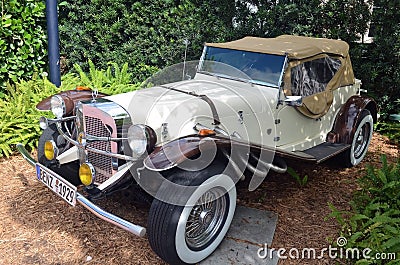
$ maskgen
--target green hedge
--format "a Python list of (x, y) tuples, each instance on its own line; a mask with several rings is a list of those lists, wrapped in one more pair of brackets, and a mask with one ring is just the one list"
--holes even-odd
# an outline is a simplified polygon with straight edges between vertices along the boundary
[(43, 1), (39, 0), (2, 0), (1, 5), (1, 19), (0, 42), (0, 96), (2, 96), (7, 82), (16, 82), (20, 79), (26, 79), (32, 77), (34, 72), (42, 72), (45, 66), (46, 54), (45, 15), (45, 6)]
[[(133, 75), (135, 81), (142, 81), (151, 75), (155, 69), (183, 61), (185, 45), (183, 40), (188, 39), (190, 43), (188, 53), (188, 59), (199, 58), (204, 41), (222, 41), (229, 34), (231, 26), (215, 15), (216, 10), (211, 9), (212, 2), (221, 6), (218, 1), (213, 1), (201, 4), (201, 8), (190, 1), (168, 1), (146, 0), (139, 1), (127, 0), (115, 0), (111, 1), (99, 0), (88, 1), (84, 0), (72, 0), (63, 3), (60, 7), (59, 13), (61, 48), (61, 53), (65, 55), (67, 68), (72, 69), (71, 64), (78, 63), (84, 70), (88, 70), (87, 62), (89, 58), (99, 67), (105, 68), (108, 62), (112, 61), (121, 64), (127, 62), (130, 66), (129, 70)], [(220, 14), (225, 10), (219, 10)]]

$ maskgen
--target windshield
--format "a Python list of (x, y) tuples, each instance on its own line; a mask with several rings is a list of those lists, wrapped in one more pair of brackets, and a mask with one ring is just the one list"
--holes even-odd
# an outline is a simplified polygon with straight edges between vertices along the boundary
[[(276, 55), (245, 51), (211, 47), (206, 47), (203, 56), (199, 71), (200, 72), (206, 73), (218, 76), (252, 82), (257, 84), (278, 87), (281, 74), (285, 60), (285, 56)], [(226, 67), (226, 64), (240, 71), (235, 71), (227, 70), (231, 67)]]

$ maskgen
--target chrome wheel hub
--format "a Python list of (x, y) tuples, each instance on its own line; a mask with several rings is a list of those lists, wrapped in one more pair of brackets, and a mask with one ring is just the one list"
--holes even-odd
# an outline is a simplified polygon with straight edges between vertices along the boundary
[(198, 200), (189, 215), (185, 229), (185, 238), (187, 243), (190, 248), (195, 249), (201, 248), (207, 245), (218, 233), (221, 227), (223, 226), (225, 217), (227, 213), (227, 209), (228, 205), (226, 197), (224, 195), (226, 191), (218, 187), (215, 187), (204, 193)]
[(359, 135), (354, 136), (356, 137), (356, 139), (354, 147), (354, 155), (357, 159), (362, 156), (367, 146), (369, 139), (370, 129), (371, 131), (370, 125), (367, 123), (361, 127), (361, 128), (358, 134)]

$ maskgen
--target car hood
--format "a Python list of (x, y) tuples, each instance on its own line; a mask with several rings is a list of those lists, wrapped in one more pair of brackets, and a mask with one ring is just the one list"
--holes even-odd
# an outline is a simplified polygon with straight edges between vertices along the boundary
[(216, 120), (221, 122), (220, 127), (231, 133), (240, 131), (239, 127), (243, 127), (242, 117), (249, 117), (267, 111), (266, 107), (269, 96), (261, 93), (255, 86), (245, 83), (235, 86), (235, 82), (213, 82), (205, 80), (190, 80), (142, 89), (127, 93), (106, 97), (111, 100), (123, 107), (130, 115), (133, 123), (138, 124), (145, 124), (153, 128), (156, 132), (158, 136), (158, 142), (163, 142), (186, 135), (197, 133), (193, 128), (195, 124), (199, 123), (206, 126), (212, 127)]

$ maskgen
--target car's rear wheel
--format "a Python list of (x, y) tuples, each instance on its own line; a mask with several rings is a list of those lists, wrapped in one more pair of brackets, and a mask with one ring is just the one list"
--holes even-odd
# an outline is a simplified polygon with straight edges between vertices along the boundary
[(361, 112), (360, 116), (357, 121), (356, 129), (354, 134), (350, 149), (344, 152), (341, 160), (344, 167), (351, 167), (356, 165), (360, 163), (365, 156), (372, 138), (373, 128), (373, 118), (369, 110), (366, 109)]
[(39, 139), (38, 146), (38, 162), (44, 165), (60, 175), (74, 185), (78, 185), (81, 184), (78, 173), (79, 169), (79, 162), (76, 161), (62, 165), (58, 165), (55, 161), (51, 161), (47, 160), (44, 154), (44, 145), (46, 141), (53, 140), (56, 144), (59, 149), (61, 154), (63, 151), (67, 142), (59, 133), (54, 123), (47, 128), (43, 132)]
[[(178, 171), (172, 174), (169, 180), (173, 183), (178, 185), (163, 184), (157, 194), (157, 198), (153, 202), (149, 212), (148, 231), (148, 236), (151, 247), (162, 259), (171, 264), (195, 264), (208, 257), (218, 246), (222, 241), (231, 223), (236, 206), (236, 189), (235, 184), (230, 176), (221, 174), (223, 167), (212, 165), (207, 168), (197, 172)], [(168, 198), (178, 198), (183, 205), (177, 205), (168, 201)]]

